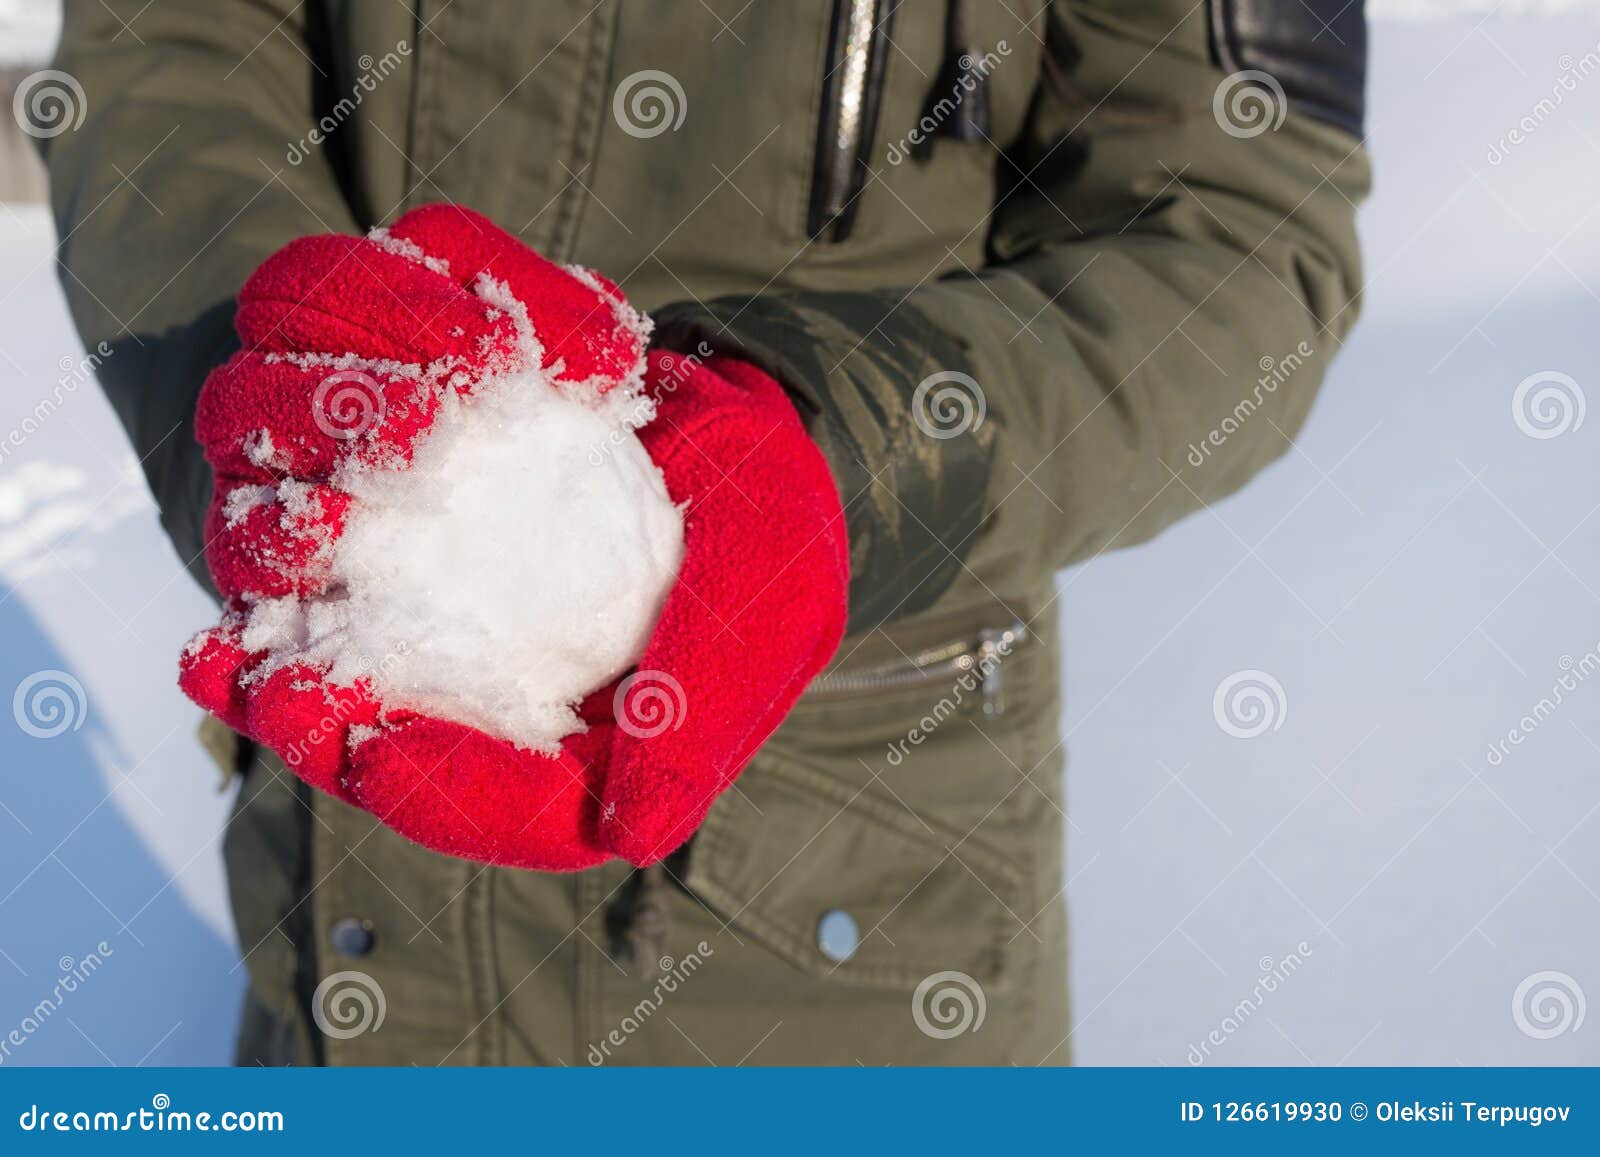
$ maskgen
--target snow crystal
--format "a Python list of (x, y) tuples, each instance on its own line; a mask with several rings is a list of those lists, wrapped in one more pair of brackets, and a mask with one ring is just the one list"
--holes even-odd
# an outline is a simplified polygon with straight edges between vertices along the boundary
[(269, 430), (263, 428), (246, 435), (243, 445), (244, 451), (249, 461), (258, 467), (269, 470), (280, 470), (284, 468)]
[(226, 525), (230, 528), (236, 528), (244, 521), (252, 510), (273, 500), (276, 496), (276, 488), (269, 486), (246, 484), (235, 487), (229, 491), (225, 498), (224, 513)]

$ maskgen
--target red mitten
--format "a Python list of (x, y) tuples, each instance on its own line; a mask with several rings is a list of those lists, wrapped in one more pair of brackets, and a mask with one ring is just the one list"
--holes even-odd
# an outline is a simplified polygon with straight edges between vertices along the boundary
[[(492, 703), (467, 703), (459, 713), (417, 709), (373, 672), (318, 651), (322, 632), (348, 596), (348, 526), (359, 523), (370, 479), (415, 478), (441, 414), (472, 406), (474, 390), (531, 368), (552, 388), (576, 398), (622, 400), (613, 414), (638, 413), (646, 323), (608, 281), (551, 264), (478, 215), (443, 204), (418, 210), (366, 239), (330, 236), (301, 239), (270, 258), (241, 290), (237, 324), (245, 349), (208, 378), (195, 424), (216, 478), (206, 557), (225, 602), (224, 621), (185, 649), (179, 682), (195, 702), (278, 752), (306, 782), (365, 809), (413, 840), (440, 851), (492, 863), (560, 870), (583, 868), (617, 854), (648, 863), (682, 841), (835, 648), (843, 626), (846, 572), (842, 518), (829, 472), (776, 384), (748, 367), (718, 360), (706, 366), (654, 355), (645, 389), (660, 411), (640, 437), (684, 515), (682, 564), (634, 676), (581, 697), (559, 744), (535, 751), (504, 736)], [(456, 628), (431, 605), (414, 605), (418, 639)], [(653, 677), (677, 694), (665, 725), (651, 713)], [(536, 608), (538, 630), (559, 629), (564, 607)], [(526, 520), (559, 519), (560, 510), (528, 510)], [(617, 604), (644, 598), (627, 589)]]
[(616, 727), (599, 833), (609, 848), (637, 865), (658, 861), (684, 842), (836, 650), (845, 628), (849, 572), (847, 532), (832, 473), (779, 383), (744, 362), (719, 356), (706, 361), (654, 350), (646, 377), (647, 392), (657, 399), (658, 415), (639, 435), (651, 457), (662, 469), (672, 500), (685, 504), (685, 554), (677, 584), (667, 597), (659, 623), (633, 673), (619, 685), (613, 704)]

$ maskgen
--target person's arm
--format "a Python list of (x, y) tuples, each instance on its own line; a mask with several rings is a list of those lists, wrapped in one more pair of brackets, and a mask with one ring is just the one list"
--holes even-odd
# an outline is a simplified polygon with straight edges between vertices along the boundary
[(112, 351), (98, 368), (101, 383), (129, 434), (181, 559), (204, 584), (202, 524), (211, 488), (210, 473), (192, 433), (194, 402), (206, 373), (234, 350), (233, 301), (239, 286), (264, 258), (297, 236), (356, 229), (350, 211), (319, 150), (295, 166), (286, 159), (291, 143), (305, 139), (313, 124), (314, 56), (306, 41), (305, 6), (289, 0), (168, 0), (152, 6), (133, 0), (68, 0), (57, 67), (75, 76), (85, 92), (86, 115), (81, 126), (44, 143), (60, 241), (60, 275), (80, 334), (89, 348), (104, 340)]
[[(707, 341), (758, 362), (799, 396), (849, 506), (853, 555), (852, 630), (928, 606), (948, 586), (977, 538), (995, 534), (1019, 565), (1056, 568), (1151, 537), (1178, 518), (1233, 491), (1284, 451), (1305, 417), (1326, 367), (1353, 323), (1361, 275), (1353, 223), (1370, 178), (1360, 132), (1365, 33), (1360, 3), (1056, 0), (1047, 16), (1048, 53), (1026, 133), (1000, 167), (1010, 180), (988, 225), (992, 264), (980, 273), (897, 290), (843, 293), (787, 292), (670, 307), (660, 317), (668, 341)], [(981, 390), (985, 420), (952, 437), (930, 437), (916, 423), (917, 386), (938, 373), (967, 375)], [(1256, 60), (1267, 63), (1288, 104), (1280, 125), (1276, 92), (1223, 83)], [(947, 435), (963, 416), (953, 396), (950, 408), (923, 421)], [(1254, 98), (1266, 97), (1268, 121), (1258, 133), (1247, 115)], [(923, 404), (944, 388), (971, 389), (951, 377), (923, 389)]]

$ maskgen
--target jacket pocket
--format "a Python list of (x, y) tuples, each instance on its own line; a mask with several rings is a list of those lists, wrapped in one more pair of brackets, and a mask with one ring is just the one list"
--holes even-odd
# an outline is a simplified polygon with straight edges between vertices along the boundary
[(1035, 614), (1030, 600), (1014, 599), (1008, 603), (991, 601), (899, 623), (847, 640), (834, 664), (813, 683), (768, 747), (826, 772), (836, 781), (866, 788), (875, 795), (993, 847), (1008, 848), (1046, 812), (1054, 815), (1060, 806), (1060, 783), (1049, 755), (1058, 746), (1060, 705), (1055, 620), (1050, 608)]
[[(962, 972), (994, 994), (1013, 988), (1021, 967), (1023, 884), (1023, 872), (989, 848), (863, 787), (853, 786), (789, 756), (767, 750), (713, 810), (692, 844), (685, 882), (689, 890), (737, 932), (755, 939), (788, 963), (813, 976), (860, 986), (909, 990), (939, 971)], [(836, 939), (825, 953), (820, 932), (824, 916), (837, 920), (847, 916), (854, 948), (842, 954)]]
[(1007, 626), (977, 628), (909, 653), (902, 650), (893, 658), (875, 663), (848, 664), (827, 670), (813, 680), (807, 691), (809, 705), (907, 690), (925, 690), (950, 684), (977, 693), (984, 715), (1000, 715), (1006, 712), (1002, 663), (1018, 648), (1030, 642), (1028, 625), (1016, 619)]

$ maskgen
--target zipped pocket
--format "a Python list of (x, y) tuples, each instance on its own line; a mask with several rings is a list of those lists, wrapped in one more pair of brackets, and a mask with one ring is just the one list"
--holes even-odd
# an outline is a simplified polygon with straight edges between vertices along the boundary
[(893, 0), (834, 0), (824, 85), (817, 134), (808, 217), (808, 233), (813, 239), (828, 243), (842, 242), (850, 234), (868, 167), (867, 160), (875, 132), (894, 9)]
[(997, 717), (1006, 711), (1004, 667), (1009, 659), (1032, 639), (1028, 625), (1017, 619), (1004, 628), (984, 628), (969, 636), (960, 637), (882, 662), (824, 672), (811, 682), (805, 697), (806, 702), (823, 702), (916, 688), (968, 684), (979, 693), (984, 715)]

